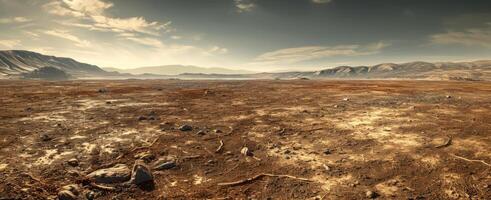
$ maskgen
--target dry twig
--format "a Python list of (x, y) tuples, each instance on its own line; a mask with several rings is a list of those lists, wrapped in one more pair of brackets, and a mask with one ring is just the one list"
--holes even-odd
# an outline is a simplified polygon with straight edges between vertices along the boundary
[(143, 149), (150, 148), (160, 139), (160, 134), (157, 138), (152, 141), (152, 143), (148, 144), (150, 145), (140, 147), (136, 147), (131, 151), (135, 151)]
[(223, 140), (220, 140), (220, 144), (218, 148), (217, 148), (215, 152), (218, 153), (221, 151), (224, 145)]
[(266, 176), (270, 177), (274, 177), (287, 178), (299, 180), (304, 181), (312, 182), (312, 180), (304, 178), (301, 178), (289, 175), (277, 175), (273, 174), (263, 173), (264, 174), (259, 174), (253, 177), (237, 181), (231, 182), (222, 183), (218, 183), (218, 186), (236, 186), (244, 184), (249, 183), (256, 180)]
[(470, 162), (479, 162), (490, 167), (491, 167), (491, 164), (487, 163), (486, 162), (482, 160), (478, 160), (468, 159), (464, 157), (458, 156), (453, 154), (449, 154), (456, 158)]
[(89, 185), (93, 188), (102, 190), (111, 191), (115, 191), (116, 189), (116, 188), (108, 186), (99, 185), (95, 183), (90, 183)]

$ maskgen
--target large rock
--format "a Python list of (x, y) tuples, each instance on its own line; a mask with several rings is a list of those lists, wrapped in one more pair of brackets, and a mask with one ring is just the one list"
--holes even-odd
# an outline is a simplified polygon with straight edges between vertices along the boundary
[(131, 170), (126, 165), (122, 164), (118, 164), (113, 167), (104, 169), (97, 170), (93, 172), (88, 175), (87, 176), (95, 181), (95, 182), (100, 183), (104, 183), (108, 184), (113, 183), (119, 183), (124, 182), (130, 180), (131, 176)]
[(137, 160), (134, 165), (133, 168), (132, 175), (131, 179), (134, 184), (139, 185), (150, 182), (153, 182), (153, 177), (152, 173), (150, 169), (143, 161)]

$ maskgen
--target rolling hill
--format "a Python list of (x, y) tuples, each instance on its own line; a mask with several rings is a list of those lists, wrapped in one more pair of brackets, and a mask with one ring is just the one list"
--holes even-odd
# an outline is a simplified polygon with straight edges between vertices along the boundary
[(162, 66), (142, 67), (130, 69), (105, 68), (106, 71), (124, 73), (128, 73), (137, 75), (140, 74), (144, 74), (167, 75), (176, 75), (188, 73), (212, 74), (228, 74), (226, 75), (235, 74), (251, 74), (256, 72), (251, 71), (241, 70), (237, 70), (222, 68), (216, 68), (218, 67), (210, 68), (200, 67), (196, 66), (176, 65), (164, 65)]
[(69, 58), (51, 56), (40, 54), (35, 52), (19, 50), (10, 50), (6, 51), (0, 51), (0, 75), (13, 75), (13, 76), (34, 71), (35, 70), (45, 67), (53, 67), (61, 70), (71, 75), (80, 77), (91, 76), (96, 76), (105, 75), (107, 72), (98, 67), (94, 65), (87, 64), (78, 62), (76, 60)]

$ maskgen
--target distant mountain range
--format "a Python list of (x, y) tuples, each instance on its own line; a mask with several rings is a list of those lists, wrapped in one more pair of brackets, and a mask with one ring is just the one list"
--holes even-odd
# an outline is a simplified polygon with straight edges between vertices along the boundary
[(97, 76), (106, 74), (106, 72), (97, 66), (78, 62), (73, 59), (69, 58), (58, 57), (52, 56), (43, 55), (35, 52), (18, 50), (10, 50), (8, 51), (0, 51), (0, 75), (19, 75), (23, 73), (27, 73), (44, 67), (52, 67), (57, 68), (64, 71), (69, 74), (79, 77), (92, 76)]
[[(318, 71), (298, 72), (256, 73), (250, 71), (238, 70), (234, 70), (223, 68), (207, 68), (192, 66), (171, 65), (151, 67), (146, 67), (124, 70), (112, 68), (105, 68), (105, 70), (93, 65), (78, 62), (71, 58), (67, 58), (43, 55), (38, 53), (27, 51), (9, 50), (11, 51), (0, 51), (0, 78), (26, 78), (28, 73), (46, 67), (51, 67), (66, 72), (70, 77), (79, 78), (118, 79), (138, 78), (147, 79), (166, 79), (170, 78), (191, 79), (416, 79), (439, 80), (465, 80), (469, 81), (482, 80), (491, 81), (491, 60), (485, 60), (470, 62), (438, 62), (434, 63), (424, 62), (412, 62), (400, 64), (391, 63), (387, 63), (370, 66), (341, 66)], [(42, 70), (43, 73), (57, 70)]]
[(129, 69), (108, 68), (104, 68), (104, 70), (111, 72), (128, 73), (137, 75), (142, 74), (167, 75), (177, 75), (187, 73), (215, 74), (252, 74), (257, 72), (242, 70), (235, 70), (223, 68), (207, 68), (194, 66), (176, 65), (164, 65), (162, 66), (141, 67), (137, 68)]

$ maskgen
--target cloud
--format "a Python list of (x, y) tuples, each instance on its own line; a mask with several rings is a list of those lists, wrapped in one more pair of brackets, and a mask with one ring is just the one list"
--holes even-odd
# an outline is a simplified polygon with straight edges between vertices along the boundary
[(463, 31), (449, 31), (445, 33), (434, 34), (430, 36), (431, 43), (436, 44), (454, 44), (468, 46), (478, 46), (482, 47), (491, 48), (491, 24), (489, 27), (483, 28), (470, 29)]
[(169, 32), (173, 30), (170, 26), (171, 22), (162, 23), (156, 22), (151, 22), (142, 17), (118, 18), (109, 16), (105, 14), (106, 10), (114, 6), (114, 4), (100, 0), (53, 0), (42, 7), (50, 14), (61, 16), (70, 16), (84, 21), (83, 23), (79, 22), (66, 22), (63, 24), (74, 26), (87, 28), (90, 30), (104, 31), (106, 32), (110, 31), (119, 33), (124, 32), (135, 32), (153, 35), (160, 35), (161, 32)]
[(218, 46), (214, 46), (210, 48), (207, 52), (210, 54), (224, 54), (228, 53), (228, 49), (227, 48), (223, 48)]
[(244, 12), (249, 12), (253, 10), (256, 6), (257, 5), (250, 0), (234, 0), (235, 6), (237, 10), (237, 12), (241, 13)]
[(22, 43), (18, 40), (0, 40), (0, 47), (3, 47), (7, 49), (13, 49), (13, 48), (18, 46)]
[(301, 62), (329, 57), (338, 56), (354, 56), (369, 55), (378, 53), (384, 48), (390, 45), (390, 44), (382, 42), (375, 43), (366, 45), (351, 45), (325, 46), (308, 46), (282, 49), (270, 52), (265, 53), (259, 56), (254, 59), (255, 64), (261, 63), (264, 64), (292, 64)]
[(162, 42), (160, 40), (152, 38), (144, 37), (140, 37), (128, 36), (130, 37), (125, 37), (125, 39), (144, 45), (156, 48), (163, 48), (164, 46)]
[(66, 31), (60, 30), (47, 30), (49, 31), (44, 31), (45, 34), (61, 38), (74, 42), (75, 42), (75, 45), (79, 47), (87, 47), (91, 46), (91, 43), (89, 41), (85, 40), (83, 40), (74, 35), (71, 34)]
[(21, 23), (28, 22), (32, 21), (32, 20), (25, 17), (14, 17), (10, 18), (0, 18), (0, 23), (2, 24), (17, 23)]
[(314, 3), (319, 4), (326, 4), (332, 2), (332, 0), (310, 0)]

